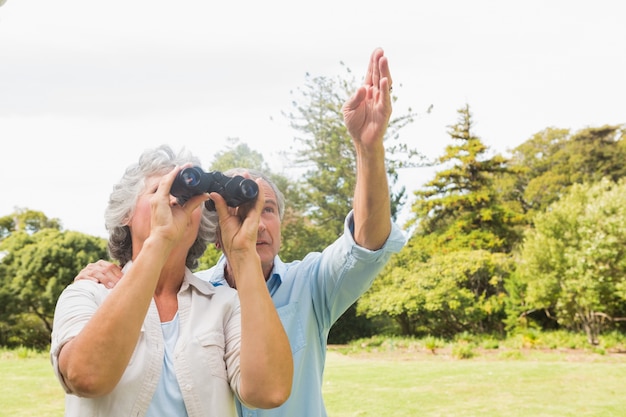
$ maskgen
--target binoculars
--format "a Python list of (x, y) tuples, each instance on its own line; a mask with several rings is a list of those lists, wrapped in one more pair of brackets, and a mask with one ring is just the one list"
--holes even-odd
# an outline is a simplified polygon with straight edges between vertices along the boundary
[[(258, 194), (258, 186), (256, 182), (238, 175), (231, 177), (224, 174), (218, 171), (205, 172), (199, 167), (195, 166), (181, 170), (175, 179), (170, 190), (170, 194), (177, 198), (178, 204), (183, 205), (193, 196), (205, 193), (215, 192), (219, 193), (230, 207), (237, 207), (246, 202), (254, 201)], [(206, 208), (215, 212), (215, 206), (213, 200), (207, 200), (205, 203)]]

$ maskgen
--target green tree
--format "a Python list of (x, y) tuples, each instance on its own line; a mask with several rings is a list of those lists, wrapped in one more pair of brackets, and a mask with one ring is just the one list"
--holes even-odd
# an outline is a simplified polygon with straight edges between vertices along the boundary
[(431, 335), (449, 338), (460, 332), (485, 333), (503, 333), (504, 309), (505, 296), (503, 285), (512, 268), (509, 256), (501, 253), (493, 253), (483, 250), (472, 250), (436, 254), (426, 259), (412, 256), (410, 251), (404, 251), (388, 265), (382, 277), (374, 282), (373, 287), (358, 301), (358, 312), (369, 317), (387, 316), (393, 318), (399, 326), (401, 334), (417, 336)]
[(615, 181), (626, 176), (626, 168), (623, 163), (626, 156), (626, 127), (622, 125), (584, 128), (574, 133), (567, 129), (548, 128), (536, 134), (513, 150), (510, 161), (511, 176), (509, 186), (503, 192), (507, 200), (517, 200), (525, 212), (529, 213), (529, 222), (535, 213), (541, 212), (567, 192), (571, 185), (576, 184), (596, 182), (606, 177)]
[(48, 218), (43, 212), (32, 210), (25, 208), (16, 208), (14, 213), (0, 218), (0, 241), (17, 231), (23, 231), (29, 233), (33, 233), (45, 228), (51, 228), (59, 230), (62, 228), (60, 220), (55, 218)]
[(504, 281), (511, 269), (508, 255), (518, 238), (518, 228), (522, 215), (500, 200), (495, 181), (507, 171), (507, 160), (499, 155), (487, 157), (487, 147), (473, 133), (473, 122), (469, 104), (458, 110), (459, 119), (455, 125), (450, 126), (449, 133), (453, 142), (437, 161), (442, 168), (422, 189), (415, 192), (417, 198), (412, 208), (414, 217), (408, 226), (416, 226), (408, 244), (384, 272), (382, 276), (359, 302), (359, 311), (372, 316), (389, 315), (399, 323), (401, 332), (407, 334), (429, 333), (447, 337), (465, 331), (503, 333), (504, 307)]
[(516, 277), (516, 288), (522, 303), (516, 310), (522, 312), (521, 316), (539, 310), (548, 311), (547, 316), (555, 319), (559, 325), (572, 330), (584, 330), (590, 343), (597, 344), (599, 335), (609, 322), (625, 319), (626, 309), (626, 181), (622, 180), (616, 183), (606, 178), (595, 184), (575, 184), (561, 200), (552, 204), (548, 210), (536, 216), (533, 229), (527, 231), (520, 253)]
[[(513, 150), (508, 163), (508, 171), (496, 179), (495, 186), (503, 202), (519, 213), (524, 213), (525, 221), (531, 217), (529, 213), (537, 210), (542, 204), (539, 200), (545, 195), (554, 195), (560, 191), (560, 186), (549, 190), (538, 182), (534, 183), (532, 187), (539, 187), (542, 192), (535, 192), (528, 186), (532, 179), (550, 170), (550, 164), (546, 156), (551, 154), (554, 150), (561, 146), (569, 134), (569, 130), (550, 128), (536, 134)], [(559, 183), (558, 179), (553, 183)], [(550, 189), (552, 187), (546, 184)]]
[(517, 227), (522, 219), (521, 214), (514, 211), (500, 200), (495, 183), (496, 179), (508, 172), (506, 159), (500, 155), (488, 157), (487, 153), (488, 149), (481, 139), (473, 134), (473, 120), (469, 104), (458, 110), (459, 118), (457, 123), (449, 128), (449, 133), (453, 143), (447, 146), (444, 154), (438, 160), (439, 165), (443, 167), (422, 189), (415, 192), (416, 200), (413, 205), (414, 219), (408, 224), (417, 224), (416, 238), (427, 240), (427, 245), (418, 245), (431, 253), (442, 249), (447, 251), (477, 249), (484, 249), (493, 252), (509, 252), (519, 237)]
[[(35, 344), (40, 348), (42, 343), (48, 344), (56, 302), (63, 289), (72, 282), (77, 273), (88, 263), (107, 258), (106, 240), (72, 231), (62, 231), (52, 228), (45, 228), (31, 234), (21, 231), (12, 234), (0, 243), (0, 250), (4, 255), (0, 262), (0, 297), (9, 302), (0, 309), (1, 320), (4, 324), (3, 329), (4, 333), (0, 338), (0, 342), (7, 344)], [(31, 317), (38, 317), (40, 329), (24, 328), (24, 323), (33, 322)], [(43, 332), (45, 339), (40, 339)]]
[(252, 149), (245, 143), (236, 138), (229, 138), (227, 146), (225, 150), (216, 153), (211, 163), (209, 169), (223, 172), (233, 168), (240, 167), (257, 170), (265, 173), (270, 171), (261, 153)]

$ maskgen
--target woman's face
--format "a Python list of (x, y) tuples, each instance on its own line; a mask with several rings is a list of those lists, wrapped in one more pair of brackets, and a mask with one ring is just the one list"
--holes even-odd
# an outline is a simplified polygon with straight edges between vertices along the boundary
[[(144, 190), (139, 196), (132, 216), (128, 223), (132, 237), (134, 250), (139, 250), (139, 244), (141, 244), (150, 236), (151, 226), (151, 217), (152, 213), (151, 206), (151, 199), (155, 194), (162, 177), (157, 175), (146, 178)], [(185, 255), (196, 240), (202, 215), (202, 204), (192, 213), (191, 222), (188, 227), (189, 233), (186, 233), (184, 238), (177, 247), (184, 251)], [(178, 206), (176, 198), (170, 195), (170, 207)]]

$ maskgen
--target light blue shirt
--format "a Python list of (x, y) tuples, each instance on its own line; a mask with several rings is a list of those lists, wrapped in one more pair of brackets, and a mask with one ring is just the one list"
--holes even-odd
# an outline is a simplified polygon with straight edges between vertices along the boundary
[[(347, 216), (344, 226), (344, 234), (322, 252), (309, 253), (303, 260), (285, 263), (276, 256), (271, 277), (267, 281), (267, 286), (289, 339), (294, 361), (294, 375), (291, 396), (282, 406), (268, 410), (251, 410), (237, 402), (237, 410), (240, 417), (327, 417), (322, 394), (322, 384), (328, 335), (331, 327), (337, 320), (369, 287), (392, 255), (400, 250), (406, 242), (406, 237), (398, 225), (392, 224), (392, 230), (385, 244), (380, 250), (372, 251), (358, 246), (352, 236), (353, 219), (352, 212)], [(223, 255), (216, 265), (208, 270), (195, 273), (199, 277), (212, 282), (216, 285), (227, 285), (224, 275), (225, 259)]]
[(164, 340), (164, 360), (163, 367), (157, 387), (149, 406), (146, 417), (155, 417), (168, 416), (187, 417), (188, 415), (184, 403), (183, 396), (176, 377), (174, 365), (174, 356), (175, 348), (179, 335), (179, 316), (177, 312), (173, 320), (169, 322), (165, 322), (161, 323)]

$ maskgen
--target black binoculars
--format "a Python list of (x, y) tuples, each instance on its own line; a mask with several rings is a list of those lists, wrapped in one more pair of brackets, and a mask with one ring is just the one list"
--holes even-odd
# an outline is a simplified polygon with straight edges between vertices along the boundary
[[(254, 201), (258, 194), (258, 186), (256, 182), (238, 175), (231, 177), (224, 174), (218, 171), (204, 172), (202, 168), (196, 166), (182, 169), (175, 179), (170, 190), (170, 194), (177, 198), (178, 204), (183, 205), (193, 196), (205, 193), (215, 192), (219, 193), (230, 207), (237, 207), (246, 202)], [(206, 208), (212, 211), (216, 210), (213, 200), (207, 200), (205, 203)]]

